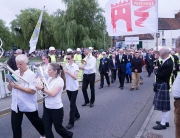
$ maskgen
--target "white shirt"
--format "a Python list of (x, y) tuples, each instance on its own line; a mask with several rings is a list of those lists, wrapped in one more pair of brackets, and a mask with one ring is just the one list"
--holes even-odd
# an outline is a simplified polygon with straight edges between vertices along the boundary
[(180, 98), (180, 73), (179, 73), (176, 78), (172, 86), (172, 93), (175, 98)]
[(90, 56), (87, 58), (87, 62), (86, 60), (87, 64), (85, 65), (84, 66), (84, 74), (92, 74), (96, 72), (96, 58), (94, 56)]
[[(17, 113), (18, 113), (18, 111), (17, 107), (19, 107), (19, 110), (22, 112), (33, 112), (37, 110), (38, 110), (37, 97), (37, 93), (33, 94), (29, 94), (24, 92), (17, 89), (12, 88), (12, 100), (11, 109)], [(18, 84), (22, 86), (27, 88), (27, 87), (35, 91), (36, 91), (35, 84), (36, 86), (36, 80), (35, 76), (36, 77), (35, 73), (34, 73), (30, 70), (29, 69), (24, 72), (23, 76), (20, 76), (29, 83), (29, 85), (20, 80), (18, 80)], [(15, 71), (19, 76), (20, 74), (20, 73), (18, 69), (17, 71)]]
[(49, 63), (46, 65), (44, 65), (42, 66), (43, 70), (46, 80), (49, 78), (48, 70), (49, 64)]
[(161, 67), (165, 62), (166, 61), (170, 58), (170, 57), (171, 56), (167, 57), (166, 59), (162, 59), (162, 64)]
[(54, 97), (49, 96), (45, 98), (45, 107), (49, 109), (59, 109), (63, 107), (61, 96), (62, 92), (63, 92), (64, 82), (62, 78), (58, 76), (58, 77), (54, 79), (51, 81), (52, 78), (50, 76), (47, 81), (50, 91), (51, 90), (56, 86), (60, 86), (61, 88), (61, 89), (58, 94)]
[[(66, 76), (66, 89), (70, 91), (75, 91), (79, 89), (79, 84), (78, 80), (79, 79), (75, 80), (70, 76), (68, 74), (64, 75)], [(66, 64), (66, 69), (72, 74), (74, 74), (77, 70), (79, 73), (79, 68), (77, 64), (73, 63), (72, 65)]]

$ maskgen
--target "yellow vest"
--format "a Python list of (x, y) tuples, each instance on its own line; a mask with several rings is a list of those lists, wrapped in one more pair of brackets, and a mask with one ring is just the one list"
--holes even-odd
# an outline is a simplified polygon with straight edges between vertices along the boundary
[(74, 57), (74, 61), (81, 61), (82, 59), (82, 58), (81, 54), (75, 54)]
[(100, 56), (99, 54), (97, 59), (99, 60), (104, 57), (102, 55), (101, 53)]
[(56, 63), (56, 59), (55, 55), (50, 55), (51, 61), (52, 63)]

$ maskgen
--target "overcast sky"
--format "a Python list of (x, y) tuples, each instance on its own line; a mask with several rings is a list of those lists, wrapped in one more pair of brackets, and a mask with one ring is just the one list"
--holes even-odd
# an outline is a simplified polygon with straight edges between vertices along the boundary
[[(0, 0), (0, 6), (1, 4), (0, 11), (0, 19), (4, 20), (5, 21), (7, 26), (9, 26), (9, 24), (12, 20), (16, 18), (15, 14), (16, 15), (20, 14), (20, 10), (29, 8), (33, 8), (42, 9), (45, 4), (47, 12), (51, 14), (57, 10), (58, 9), (65, 9), (65, 7), (63, 3), (61, 1), (63, 0)], [(159, 4), (159, 17), (169, 17), (173, 18), (173, 15), (179, 11), (180, 9), (180, 0), (158, 0)], [(108, 0), (98, 0), (100, 7), (104, 8)]]

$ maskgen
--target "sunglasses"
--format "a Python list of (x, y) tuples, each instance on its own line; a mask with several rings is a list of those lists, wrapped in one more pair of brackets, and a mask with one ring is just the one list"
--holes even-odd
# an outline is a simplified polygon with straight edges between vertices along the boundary
[(70, 58), (66, 58), (66, 60), (70, 60)]

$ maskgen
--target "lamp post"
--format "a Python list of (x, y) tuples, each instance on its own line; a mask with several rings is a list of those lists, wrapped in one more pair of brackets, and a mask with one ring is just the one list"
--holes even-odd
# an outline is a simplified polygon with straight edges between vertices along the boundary
[(104, 36), (104, 51), (106, 47), (105, 44), (105, 40), (106, 30), (103, 30)]

